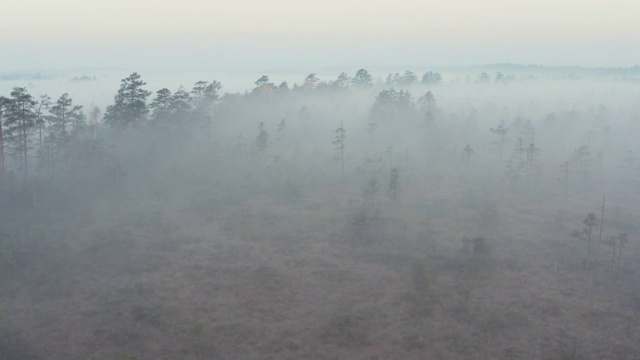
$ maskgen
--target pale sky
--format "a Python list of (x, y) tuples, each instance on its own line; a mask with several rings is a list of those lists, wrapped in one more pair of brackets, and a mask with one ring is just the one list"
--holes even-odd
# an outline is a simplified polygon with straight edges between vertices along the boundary
[(613, 0), (603, 1), (581, 0), (444, 0), (440, 1), (388, 0), (334, 0), (314, 1), (292, 0), (183, 0), (179, 1), (123, 0), (0, 0), (0, 44), (6, 56), (0, 56), (0, 69), (15, 66), (45, 66), (48, 59), (52, 66), (103, 66), (112, 61), (134, 61), (124, 53), (132, 54), (142, 62), (163, 61), (157, 57), (164, 55), (173, 61), (199, 56), (203, 60), (240, 61), (247, 64), (265, 62), (276, 65), (280, 61), (323, 63), (330, 65), (368, 62), (371, 66), (379, 63), (453, 65), (506, 62), (596, 66), (633, 65), (640, 62), (640, 0)]

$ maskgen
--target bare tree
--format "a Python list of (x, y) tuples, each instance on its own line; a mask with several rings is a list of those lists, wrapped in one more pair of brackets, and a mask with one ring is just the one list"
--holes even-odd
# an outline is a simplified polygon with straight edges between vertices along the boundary
[(0, 96), (0, 175), (3, 174), (5, 165), (4, 160), (5, 160), (4, 149), (4, 140), (3, 127), (4, 125), (3, 120), (3, 116), (6, 105), (7, 107), (10, 101), (11, 100), (3, 96)]

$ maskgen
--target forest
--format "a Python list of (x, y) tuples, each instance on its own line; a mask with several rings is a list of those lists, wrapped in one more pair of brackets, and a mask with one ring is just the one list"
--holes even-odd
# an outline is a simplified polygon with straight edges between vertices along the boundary
[[(529, 359), (552, 360), (640, 359), (640, 161), (640, 67), (587, 69), (503, 66), (491, 73), (468, 67), (455, 73), (405, 70), (384, 74), (362, 69), (321, 80), (314, 72), (293, 83), (262, 74), (243, 92), (228, 92), (220, 81), (208, 79), (175, 88), (150, 88), (143, 75), (135, 72), (122, 79), (118, 88), (108, 89), (113, 99), (107, 107), (79, 105), (71, 92), (40, 94), (17, 75), (0, 80), (25, 84), (0, 95), (0, 360), (73, 359), (137, 360), (155, 359)], [(72, 78), (87, 88), (100, 85), (93, 74)]]

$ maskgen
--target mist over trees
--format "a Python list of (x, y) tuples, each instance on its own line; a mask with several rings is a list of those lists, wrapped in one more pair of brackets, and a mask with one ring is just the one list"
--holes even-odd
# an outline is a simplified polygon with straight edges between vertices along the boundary
[(261, 73), (244, 93), (226, 92), (222, 83), (210, 78), (175, 88), (151, 88), (136, 71), (122, 80), (105, 109), (78, 105), (71, 92), (43, 95), (18, 86), (0, 98), (0, 352), (9, 359), (138, 358), (271, 358), (560, 359), (638, 358), (640, 351), (635, 328), (640, 308), (638, 225), (640, 168), (635, 155), (640, 151), (640, 93), (636, 83), (515, 77), (506, 65), (495, 72), (483, 71), (453, 78), (431, 70), (421, 73), (408, 70), (379, 75), (364, 68), (325, 79), (312, 72), (291, 84)]

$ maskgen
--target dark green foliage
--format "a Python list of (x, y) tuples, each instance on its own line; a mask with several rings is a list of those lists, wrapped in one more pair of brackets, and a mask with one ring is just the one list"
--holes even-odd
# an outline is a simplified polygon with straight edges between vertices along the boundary
[(138, 73), (133, 72), (129, 77), (121, 80), (121, 84), (117, 93), (114, 97), (114, 104), (107, 107), (104, 117), (104, 122), (114, 128), (122, 130), (129, 127), (134, 127), (139, 125), (146, 120), (149, 110), (146, 102), (147, 98), (151, 93), (143, 88), (146, 84)]
[(50, 141), (60, 147), (66, 147), (69, 143), (74, 130), (80, 130), (85, 124), (85, 116), (82, 112), (82, 106), (78, 105), (74, 105), (72, 100), (67, 93), (64, 93), (49, 110), (51, 115), (46, 118), (49, 124), (49, 135), (53, 141)]
[(304, 80), (303, 84), (303, 88), (306, 90), (310, 90), (314, 89), (320, 80), (317, 77), (315, 73), (312, 73), (307, 76)]
[(348, 88), (352, 81), (348, 74), (347, 74), (343, 72), (338, 75), (338, 76), (336, 80), (332, 82), (332, 86), (335, 88), (340, 89), (344, 89)]
[(365, 69), (359, 69), (352, 80), (352, 84), (355, 86), (361, 87), (365, 87), (372, 86), (373, 84), (372, 77), (369, 72)]
[(391, 86), (400, 86), (404, 87), (413, 85), (418, 82), (418, 77), (413, 71), (408, 70), (401, 74), (399, 73), (391, 73), (387, 75), (386, 81), (386, 85)]
[(399, 121), (414, 117), (415, 115), (415, 108), (411, 92), (403, 90), (397, 91), (393, 88), (383, 90), (377, 95), (374, 103), (371, 109), (370, 118), (374, 120)]
[(419, 98), (418, 99), (418, 104), (419, 104), (422, 111), (429, 112), (434, 112), (437, 108), (437, 103), (435, 97), (431, 91), (427, 91), (424, 95)]
[(259, 86), (261, 85), (269, 82), (269, 77), (267, 75), (263, 75), (257, 80), (256, 80), (254, 84), (257, 86)]
[(170, 90), (166, 88), (162, 88), (156, 92), (156, 97), (153, 101), (150, 106), (153, 110), (152, 119), (155, 122), (165, 122), (169, 120), (171, 116), (171, 106), (172, 94)]
[(413, 72), (408, 70), (404, 72), (400, 78), (399, 85), (402, 85), (407, 86), (412, 85), (418, 82), (418, 76)]
[(188, 121), (192, 113), (192, 107), (193, 100), (188, 92), (184, 88), (180, 87), (177, 91), (172, 94), (170, 101), (170, 111), (175, 122), (183, 122)]
[(436, 72), (431, 71), (427, 71), (423, 76), (421, 80), (422, 85), (423, 84), (430, 85), (436, 85), (440, 84), (443, 80), (443, 78), (441, 74)]
[(5, 105), (4, 126), (5, 126), (4, 135), (4, 141), (12, 145), (15, 150), (14, 154), (23, 170), (25, 180), (28, 176), (29, 142), (29, 136), (36, 125), (37, 116), (36, 115), (36, 107), (37, 103), (24, 87), (15, 87), (11, 93), (9, 100)]

